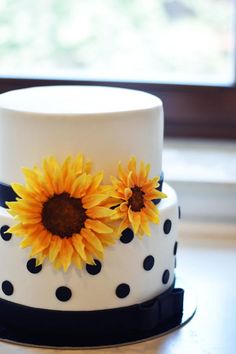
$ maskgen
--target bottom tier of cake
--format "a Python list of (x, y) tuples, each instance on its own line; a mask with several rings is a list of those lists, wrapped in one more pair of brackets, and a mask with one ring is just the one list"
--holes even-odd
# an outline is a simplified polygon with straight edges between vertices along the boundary
[(97, 261), (95, 266), (87, 266), (82, 270), (78, 270), (72, 265), (66, 273), (61, 270), (57, 270), (46, 260), (42, 266), (36, 266), (35, 259), (28, 259), (29, 249), (21, 249), (19, 245), (22, 238), (7, 233), (7, 228), (13, 224), (13, 219), (8, 214), (6, 209), (0, 208), (0, 226), (1, 230), (0, 247), (0, 298), (18, 304), (40, 309), (46, 309), (62, 311), (85, 311), (104, 310), (125, 307), (145, 302), (161, 294), (170, 288), (174, 281), (174, 270), (176, 261), (177, 243), (178, 205), (175, 191), (168, 185), (164, 183), (164, 192), (169, 196), (158, 204), (160, 215), (160, 224), (151, 226), (153, 234), (149, 237), (145, 236), (141, 239), (137, 238), (130, 229), (126, 229), (114, 246), (109, 247), (105, 251), (104, 261)]

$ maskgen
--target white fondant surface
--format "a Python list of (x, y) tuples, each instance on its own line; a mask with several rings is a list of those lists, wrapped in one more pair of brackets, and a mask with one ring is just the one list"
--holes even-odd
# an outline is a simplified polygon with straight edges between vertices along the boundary
[[(145, 301), (165, 291), (172, 284), (174, 277), (174, 266), (175, 258), (173, 254), (174, 245), (176, 240), (178, 219), (177, 202), (175, 191), (168, 185), (164, 183), (164, 191), (169, 197), (160, 202), (158, 206), (160, 213), (160, 225), (151, 225), (152, 237), (145, 236), (142, 241), (135, 237), (129, 244), (124, 244), (119, 241), (113, 246), (106, 249), (101, 272), (96, 275), (88, 274), (85, 268), (81, 271), (72, 266), (67, 273), (55, 270), (47, 260), (43, 265), (42, 271), (36, 274), (32, 274), (27, 270), (26, 265), (28, 259), (29, 249), (20, 250), (19, 245), (21, 238), (14, 237), (9, 241), (0, 240), (0, 284), (6, 279), (14, 285), (14, 293), (10, 296), (6, 296), (0, 288), (0, 297), (7, 300), (33, 307), (60, 310), (90, 310), (105, 309), (126, 306)], [(66, 302), (60, 302), (55, 295), (55, 290), (61, 286), (66, 286), (72, 290), (72, 298)], [(130, 287), (130, 294), (122, 299), (118, 298), (115, 293), (116, 287), (122, 283), (127, 283)], [(0, 208), (0, 226), (13, 224), (13, 219), (4, 208)], [(148, 255), (152, 255), (155, 260), (153, 268), (149, 271), (144, 271), (143, 262)], [(172, 225), (170, 233), (166, 235), (163, 230), (164, 221), (171, 219)], [(171, 273), (167, 284), (162, 284), (162, 274), (167, 269)]]
[(125, 166), (132, 155), (152, 165), (150, 176), (160, 175), (162, 167), (163, 115), (162, 103), (157, 97), (140, 91), (113, 88), (69, 86), (53, 87), (54, 86), (13, 91), (0, 95), (0, 181), (6, 183), (23, 182), (23, 176), (21, 170), (23, 166), (32, 167), (36, 165), (41, 165), (42, 159), (53, 154), (62, 162), (69, 155), (76, 155), (80, 152), (93, 161), (94, 171), (104, 170), (106, 182), (110, 180), (108, 176), (117, 174), (117, 162), (122, 161)]
[(78, 86), (54, 86), (36, 87), (10, 91), (4, 94), (0, 95), (0, 107), (21, 112), (53, 114), (85, 114), (110, 113), (132, 111), (149, 109), (158, 106), (162, 106), (160, 99), (150, 94), (140, 91), (120, 88), (96, 86)]

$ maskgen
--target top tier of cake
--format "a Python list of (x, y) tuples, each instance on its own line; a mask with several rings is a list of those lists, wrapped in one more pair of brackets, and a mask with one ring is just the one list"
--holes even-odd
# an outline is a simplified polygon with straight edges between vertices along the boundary
[(110, 175), (116, 175), (117, 162), (121, 161), (125, 166), (130, 156), (135, 155), (138, 161), (142, 160), (151, 164), (151, 176), (161, 175), (162, 163), (163, 121), (162, 102), (155, 96), (139, 91), (116, 88), (80, 86), (50, 86), (25, 89), (13, 91), (0, 95), (0, 181), (4, 183), (23, 182), (22, 166), (32, 167), (41, 164), (43, 158), (53, 155), (61, 162), (69, 155), (75, 155), (80, 152), (84, 154), (87, 159), (92, 159), (94, 171), (104, 170), (104, 181), (108, 181)]

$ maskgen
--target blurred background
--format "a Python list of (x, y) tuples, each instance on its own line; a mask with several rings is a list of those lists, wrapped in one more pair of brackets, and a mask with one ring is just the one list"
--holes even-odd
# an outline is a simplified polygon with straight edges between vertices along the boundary
[(234, 0), (90, 0), (42, 0), (38, 1), (24, 0), (0, 0), (0, 75), (5, 75), (78, 78), (85, 79), (155, 82), (211, 84), (232, 84), (234, 80), (235, 63), (234, 59), (235, 41)]

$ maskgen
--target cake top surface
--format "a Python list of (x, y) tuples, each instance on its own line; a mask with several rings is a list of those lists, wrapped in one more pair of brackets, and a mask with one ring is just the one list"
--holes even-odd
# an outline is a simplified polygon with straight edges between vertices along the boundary
[(117, 112), (134, 111), (139, 110), (150, 109), (162, 105), (161, 100), (155, 96), (141, 91), (110, 87), (94, 86), (44, 86), (10, 91), (1, 95), (0, 96), (0, 108), (16, 111), (33, 113), (56, 114), (97, 114)]

